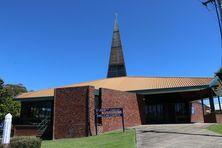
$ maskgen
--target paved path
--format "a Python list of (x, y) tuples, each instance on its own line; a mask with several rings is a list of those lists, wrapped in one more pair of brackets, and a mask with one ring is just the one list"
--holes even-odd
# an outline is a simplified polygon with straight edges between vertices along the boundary
[(157, 125), (144, 125), (137, 127), (136, 126), (137, 142), (137, 147), (140, 148), (222, 148), (222, 135), (216, 134), (213, 132), (207, 130), (206, 128), (212, 124), (200, 123), (196, 123), (194, 124), (173, 124), (165, 125), (167, 124)]

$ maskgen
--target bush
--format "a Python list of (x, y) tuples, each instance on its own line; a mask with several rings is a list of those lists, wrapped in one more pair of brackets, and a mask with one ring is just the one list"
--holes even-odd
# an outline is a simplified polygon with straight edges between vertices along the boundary
[[(41, 148), (41, 139), (36, 137), (20, 136), (16, 137), (11, 138), (10, 144), (9, 148)], [(1, 146), (0, 144), (0, 148), (3, 148), (2, 144)]]

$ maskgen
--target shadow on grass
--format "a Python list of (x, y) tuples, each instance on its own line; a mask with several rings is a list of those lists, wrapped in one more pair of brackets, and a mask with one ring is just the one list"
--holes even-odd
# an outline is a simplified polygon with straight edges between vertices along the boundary
[(205, 134), (201, 134), (189, 133), (179, 132), (175, 132), (171, 131), (173, 132), (169, 131), (161, 131), (153, 130), (150, 130), (146, 131), (141, 131), (141, 133), (159, 133), (174, 134), (189, 135), (205, 136), (214, 137), (221, 137), (222, 139), (222, 136), (217, 135)]

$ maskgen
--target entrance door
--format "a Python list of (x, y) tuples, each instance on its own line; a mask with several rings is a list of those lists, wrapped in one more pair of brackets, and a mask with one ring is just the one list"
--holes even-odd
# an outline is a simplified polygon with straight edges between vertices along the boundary
[(170, 104), (166, 104), (164, 105), (165, 109), (165, 123), (175, 123), (175, 104), (173, 103), (168, 103)]
[(151, 104), (153, 105), (149, 105), (145, 106), (145, 112), (146, 118), (146, 122), (151, 123), (160, 123), (164, 122), (164, 111), (163, 104)]
[(146, 123), (184, 123), (189, 122), (188, 104), (184, 103), (165, 103), (163, 104), (149, 104), (145, 105), (145, 109)]
[(186, 123), (190, 121), (189, 118), (190, 117), (189, 114), (189, 105), (186, 103), (175, 103), (175, 119), (176, 123)]

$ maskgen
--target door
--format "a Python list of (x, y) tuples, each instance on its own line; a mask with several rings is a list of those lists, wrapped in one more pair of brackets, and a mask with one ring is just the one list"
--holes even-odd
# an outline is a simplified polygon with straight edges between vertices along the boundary
[(147, 124), (162, 123), (185, 123), (189, 122), (189, 117), (188, 108), (186, 107), (190, 107), (186, 104), (188, 103), (164, 103), (162, 104), (146, 104), (145, 107), (145, 116), (146, 122)]
[(151, 105), (147, 105), (146, 104), (145, 109), (146, 123), (163, 123), (164, 121), (164, 115), (163, 104), (149, 104)]

